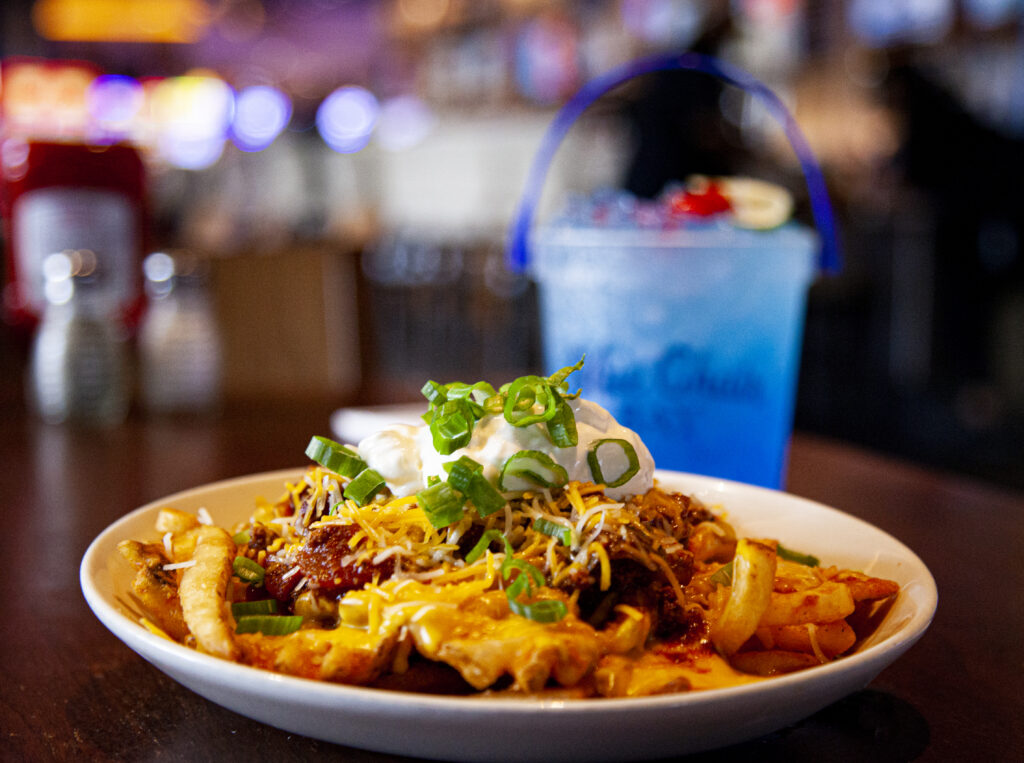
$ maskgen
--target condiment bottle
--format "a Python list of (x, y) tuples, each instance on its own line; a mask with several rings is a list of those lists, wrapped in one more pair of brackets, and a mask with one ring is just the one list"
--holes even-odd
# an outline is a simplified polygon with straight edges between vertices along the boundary
[(69, 250), (47, 256), (43, 263), (46, 302), (41, 322), (36, 331), (30, 361), (28, 391), (31, 405), (40, 417), (51, 423), (75, 423), (94, 426), (113, 426), (125, 420), (130, 402), (130, 391), (127, 344), (124, 330), (117, 318), (118, 306), (102, 285), (102, 274), (97, 270), (95, 254), (88, 250)]
[(139, 329), (139, 353), (142, 401), (149, 411), (165, 413), (210, 412), (220, 401), (222, 361), (220, 335), (206, 289), (202, 263), (186, 254), (157, 252), (147, 256), (143, 264), (149, 304)]

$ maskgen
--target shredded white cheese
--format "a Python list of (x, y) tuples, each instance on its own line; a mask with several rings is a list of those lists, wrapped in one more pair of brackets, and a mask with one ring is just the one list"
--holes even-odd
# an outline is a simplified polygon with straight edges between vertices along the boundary
[(813, 623), (807, 623), (806, 626), (808, 633), (811, 647), (816, 658), (823, 664), (829, 661), (828, 659), (824, 654), (820, 647), (817, 636), (817, 625)]
[(196, 563), (195, 559), (176, 563), (165, 564), (162, 567), (163, 570), (168, 571), (187, 568), (194, 566)]

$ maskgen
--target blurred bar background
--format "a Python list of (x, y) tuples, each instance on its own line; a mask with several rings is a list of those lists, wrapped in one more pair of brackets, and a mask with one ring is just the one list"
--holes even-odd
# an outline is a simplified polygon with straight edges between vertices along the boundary
[[(796, 415), (797, 428), (1019, 487), (1024, 482), (1024, 5), (1014, 0), (379, 0), (6, 0), (0, 13), (0, 72), (5, 200), (4, 318), (0, 336), (0, 405), (7, 411), (30, 405), (42, 327), (67, 319), (68, 282), (107, 296), (106, 317), (127, 360), (128, 415), (215, 415), (222, 406), (327, 399), (339, 406), (412, 401), (425, 378), (502, 381), (540, 366), (535, 286), (503, 265), (504, 236), (531, 159), (554, 112), (584, 81), (632, 58), (655, 52), (700, 50), (739, 65), (772, 87), (790, 105), (822, 164), (840, 221), (845, 270), (815, 284), (810, 294)], [(652, 75), (622, 88), (588, 112), (560, 153), (547, 185), (548, 208), (565, 192), (621, 187), (645, 197), (692, 173), (754, 175), (785, 185), (797, 195), (799, 217), (810, 221), (797, 163), (771, 120), (748, 97), (695, 74)], [(96, 190), (98, 195), (39, 194), (40, 189)], [(54, 246), (66, 256), (43, 262)]]

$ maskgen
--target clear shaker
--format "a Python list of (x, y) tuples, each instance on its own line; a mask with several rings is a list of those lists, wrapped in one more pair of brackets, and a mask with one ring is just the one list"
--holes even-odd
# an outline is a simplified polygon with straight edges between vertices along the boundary
[(207, 291), (203, 262), (183, 253), (156, 252), (147, 256), (143, 263), (149, 305), (140, 327), (139, 350), (141, 397), (146, 410), (162, 413), (198, 413), (211, 411), (219, 405), (222, 379), (222, 348), (216, 320)]
[(131, 403), (127, 339), (117, 316), (117, 306), (103, 285), (95, 254), (88, 250), (69, 250), (48, 255), (43, 262), (44, 287), (46, 302), (41, 322), (35, 336), (30, 360), (28, 390), (31, 405), (41, 418), (52, 423), (75, 423), (97, 426), (112, 426), (124, 421)]

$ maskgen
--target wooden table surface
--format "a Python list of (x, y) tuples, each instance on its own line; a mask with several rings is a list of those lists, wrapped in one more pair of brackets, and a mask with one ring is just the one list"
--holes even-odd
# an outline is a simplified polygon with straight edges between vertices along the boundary
[[(329, 403), (227, 412), (212, 420), (174, 420), (134, 417), (124, 426), (104, 433), (43, 425), (15, 411), (5, 411), (0, 433), (0, 509), (5, 547), (0, 572), (5, 612), (0, 621), (0, 760), (391, 760), (385, 756), (323, 743), (262, 725), (215, 705), (175, 683), (133, 653), (104, 628), (87, 607), (78, 585), (78, 565), (89, 542), (107, 525), (135, 507), (178, 490), (227, 477), (304, 464), (303, 450), (311, 433), (328, 433)], [(821, 440), (797, 435), (792, 449), (789, 490), (865, 519), (904, 541), (922, 557), (937, 579), (940, 601), (937, 617), (921, 641), (866, 688), (794, 726), (755, 741), (700, 756), (694, 759), (837, 760), (1024, 760), (1024, 606), (1024, 496)]]

